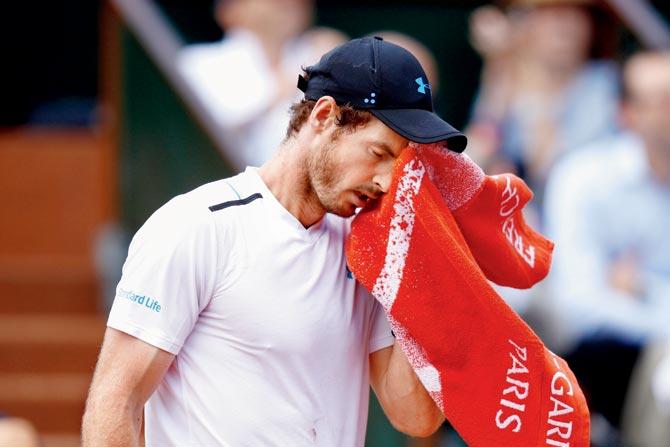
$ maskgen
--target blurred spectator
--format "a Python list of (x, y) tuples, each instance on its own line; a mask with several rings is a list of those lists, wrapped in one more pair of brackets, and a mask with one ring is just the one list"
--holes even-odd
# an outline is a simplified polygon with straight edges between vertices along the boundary
[(218, 0), (215, 5), (215, 18), (225, 32), (225, 38), (219, 42), (187, 46), (179, 56), (179, 68), (201, 100), (230, 135), (230, 149), (242, 151), (248, 164), (259, 166), (267, 160), (284, 138), (288, 121), (288, 107), (300, 97), (296, 86), (301, 67), (315, 63), (321, 55), (348, 38), (333, 29), (315, 28), (307, 30), (313, 15), (313, 2), (309, 0)]
[(670, 447), (670, 340), (660, 341), (646, 346), (635, 367), (626, 398), (622, 420), (622, 436), (625, 447)]
[(0, 417), (0, 447), (40, 447), (40, 442), (37, 432), (31, 423), (23, 419), (15, 418), (6, 418)]
[(596, 0), (510, 0), (505, 13), (494, 5), (478, 8), (471, 16), (471, 43), (483, 58), (481, 85), (467, 133), (469, 138), (468, 153), (489, 173), (514, 172), (522, 176), (536, 193), (536, 204), (540, 203), (547, 173), (559, 155), (616, 131), (617, 69), (613, 62), (598, 58), (612, 52), (607, 43), (616, 41), (606, 32), (608, 28), (600, 25), (606, 12)]
[[(625, 67), (621, 115), (630, 132), (604, 140), (564, 159), (555, 169), (547, 186), (546, 203), (547, 232), (556, 243), (553, 269), (549, 281), (554, 307), (550, 319), (555, 323), (557, 347), (568, 353), (566, 357), (583, 386), (593, 410), (600, 413), (614, 426), (619, 425), (626, 390), (640, 350), (652, 340), (670, 336), (670, 178), (670, 52), (660, 53), (641, 53), (631, 58)], [(647, 445), (657, 447), (665, 444), (652, 443)]]

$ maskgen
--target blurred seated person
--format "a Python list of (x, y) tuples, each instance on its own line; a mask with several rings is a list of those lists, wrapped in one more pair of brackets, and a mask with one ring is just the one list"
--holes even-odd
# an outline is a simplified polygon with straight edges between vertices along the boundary
[(632, 371), (642, 348), (654, 340), (670, 337), (670, 52), (650, 52), (636, 54), (626, 64), (623, 76), (624, 83), (621, 116), (629, 131), (616, 137), (610, 137), (565, 158), (554, 170), (547, 186), (545, 209), (548, 235), (557, 243), (549, 282), (553, 307), (548, 314), (556, 329), (555, 347), (560, 348), (580, 381), (593, 411), (601, 413), (615, 428), (619, 425), (622, 407)]
[(630, 447), (670, 447), (670, 338), (647, 344), (636, 364), (629, 386), (622, 416), (621, 429), (624, 445)]
[(11, 417), (4, 417), (0, 414), (0, 447), (40, 447), (40, 441), (37, 432), (31, 423), (23, 419)]
[(508, 0), (505, 11), (491, 5), (479, 8), (471, 16), (471, 43), (483, 59), (481, 84), (467, 132), (469, 140), (468, 153), (489, 173), (513, 172), (523, 177), (536, 194), (535, 204), (540, 204), (547, 174), (554, 162), (562, 154), (617, 131), (618, 76), (616, 64), (600, 57), (613, 53), (612, 22), (607, 10), (596, 0)]
[(200, 99), (230, 136), (230, 149), (241, 151), (248, 165), (259, 166), (267, 160), (285, 137), (289, 106), (298, 99), (300, 93), (296, 86), (301, 67), (316, 63), (320, 55), (348, 39), (343, 33), (327, 28), (308, 28), (313, 18), (313, 2), (309, 0), (217, 0), (215, 4), (215, 18), (226, 34), (220, 42), (189, 45), (182, 50), (178, 62), (179, 68)]

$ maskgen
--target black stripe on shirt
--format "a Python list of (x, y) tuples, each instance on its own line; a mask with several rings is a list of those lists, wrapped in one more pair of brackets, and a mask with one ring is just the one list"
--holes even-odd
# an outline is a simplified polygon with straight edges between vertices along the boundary
[(209, 208), (212, 212), (221, 210), (229, 207), (245, 205), (250, 203), (257, 199), (262, 198), (261, 193), (255, 193), (243, 199), (229, 201), (225, 202), (215, 205), (210, 206)]

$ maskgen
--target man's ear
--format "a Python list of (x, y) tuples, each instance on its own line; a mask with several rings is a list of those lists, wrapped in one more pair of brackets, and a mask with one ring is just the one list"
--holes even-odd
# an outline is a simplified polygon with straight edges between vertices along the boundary
[(238, 25), (239, 19), (239, 7), (238, 2), (226, 2), (222, 0), (216, 0), (214, 6), (214, 18), (220, 28), (225, 30)]
[(629, 129), (635, 129), (635, 115), (634, 106), (630, 100), (622, 100), (619, 105), (618, 116), (617, 116), (619, 124), (623, 127)]
[(328, 129), (332, 126), (336, 125), (336, 121), (339, 115), (339, 108), (335, 100), (329, 96), (323, 96), (318, 100), (309, 116), (309, 123), (315, 133), (320, 133)]

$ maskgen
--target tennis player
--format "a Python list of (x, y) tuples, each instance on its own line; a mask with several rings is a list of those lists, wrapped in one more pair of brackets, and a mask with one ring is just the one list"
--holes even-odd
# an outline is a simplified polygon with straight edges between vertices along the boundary
[(466, 138), (434, 113), (429, 82), (418, 61), (405, 49), (370, 36), (345, 43), (323, 56), (317, 65), (308, 67), (298, 83), (306, 98), (292, 107), (287, 136), (269, 163), (176, 197), (155, 212), (135, 235), (125, 263), (87, 403), (83, 424), (83, 446), (220, 446), (343, 447), (364, 445), (370, 385), (394, 427), (412, 436), (426, 436), (437, 430), (444, 417), (418, 380), (394, 338), (379, 304), (358, 284), (347, 269), (343, 247), (355, 211), (389, 190), (393, 162), (410, 141), (424, 142), (447, 141), (451, 150), (463, 151)]

